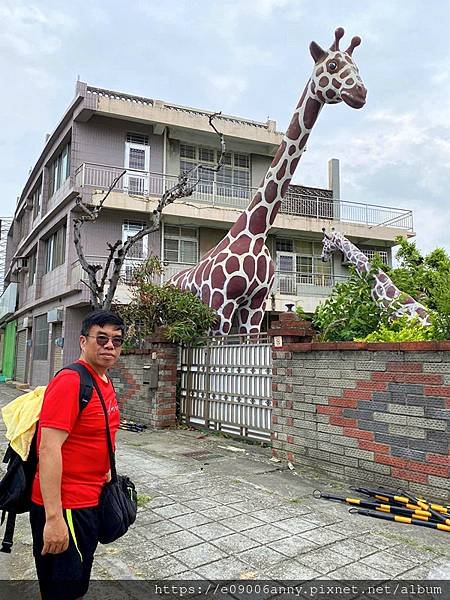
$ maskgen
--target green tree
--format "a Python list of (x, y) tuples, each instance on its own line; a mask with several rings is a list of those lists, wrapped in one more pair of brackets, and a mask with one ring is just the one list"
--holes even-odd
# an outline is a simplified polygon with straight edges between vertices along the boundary
[(159, 326), (165, 326), (165, 335), (170, 341), (188, 344), (195, 344), (206, 334), (213, 324), (216, 318), (216, 313), (190, 292), (181, 290), (172, 285), (167, 284), (160, 286), (154, 280), (162, 273), (163, 269), (159, 260), (155, 257), (151, 257), (137, 269), (130, 284), (131, 300), (129, 304), (120, 306), (118, 310), (123, 317), (128, 327), (127, 342), (129, 346), (139, 347), (145, 338), (153, 334)]
[(382, 319), (381, 310), (371, 297), (371, 276), (360, 277), (354, 268), (350, 266), (350, 276), (348, 280), (338, 284), (334, 287), (330, 297), (317, 307), (313, 317), (313, 326), (320, 331), (319, 338), (324, 341), (351, 341), (356, 338), (362, 338), (375, 330)]

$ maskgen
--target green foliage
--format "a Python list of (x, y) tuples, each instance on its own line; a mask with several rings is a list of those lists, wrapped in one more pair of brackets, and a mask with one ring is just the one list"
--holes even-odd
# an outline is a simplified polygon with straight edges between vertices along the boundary
[(434, 335), (433, 327), (423, 325), (419, 319), (410, 319), (405, 315), (390, 323), (382, 323), (377, 330), (371, 333), (362, 339), (357, 339), (354, 341), (379, 342), (396, 342), (425, 341), (435, 339)]
[(130, 286), (131, 294), (131, 300), (129, 304), (117, 308), (128, 326), (127, 345), (133, 347), (140, 346), (145, 338), (154, 333), (159, 326), (165, 326), (165, 335), (170, 341), (188, 344), (195, 344), (206, 334), (215, 321), (216, 313), (190, 292), (183, 291), (171, 285), (167, 284), (161, 286), (155, 283), (155, 279), (163, 270), (159, 261), (156, 257), (151, 257), (135, 272)]
[(350, 276), (347, 281), (337, 284), (333, 290), (331, 296), (318, 306), (313, 317), (313, 326), (320, 331), (319, 338), (324, 341), (351, 341), (356, 338), (364, 337), (376, 329), (382, 318), (380, 307), (371, 299), (371, 285), (368, 277), (360, 278), (355, 269), (350, 267)]
[(310, 321), (312, 320), (312, 316), (304, 311), (301, 305), (299, 304), (297, 304), (295, 308), (295, 312), (299, 318), (300, 319), (306, 321)]

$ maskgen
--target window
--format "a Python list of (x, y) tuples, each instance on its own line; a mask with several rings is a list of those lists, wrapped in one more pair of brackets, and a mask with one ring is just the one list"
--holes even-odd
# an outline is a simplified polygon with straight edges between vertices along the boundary
[(35, 281), (36, 267), (36, 263), (37, 255), (36, 250), (29, 256), (28, 261), (28, 284), (29, 286), (33, 285)]
[(164, 228), (164, 260), (169, 263), (195, 264), (198, 260), (198, 233), (197, 229), (184, 227), (166, 225)]
[(66, 229), (65, 224), (46, 240), (46, 266), (45, 271), (46, 273), (51, 271), (65, 262)]
[(49, 329), (49, 325), (47, 321), (47, 315), (46, 314), (35, 317), (34, 322), (34, 347), (33, 356), (34, 360), (47, 360), (48, 356), (48, 345)]
[[(210, 193), (215, 193), (221, 196), (228, 196), (248, 198), (249, 194), (250, 180), (250, 158), (248, 154), (229, 152), (224, 155), (224, 162), (222, 168), (217, 172), (200, 169), (198, 173), (201, 179), (198, 187), (198, 191)], [(209, 167), (215, 167), (220, 157), (220, 151), (211, 148), (199, 147), (190, 144), (180, 143), (180, 172), (186, 172), (190, 170), (195, 166), (199, 164)], [(214, 181), (217, 185), (214, 191)]]
[(49, 166), (49, 197), (51, 197), (61, 186), (70, 174), (70, 144), (67, 144)]
[[(127, 282), (131, 280), (136, 270), (148, 256), (148, 235), (134, 243), (127, 254), (123, 265), (122, 274), (123, 279)], [(147, 223), (140, 221), (127, 221), (129, 220), (123, 222), (122, 229), (122, 241), (125, 242), (147, 226)]]
[(298, 294), (298, 285), (332, 286), (333, 262), (325, 262), (321, 261), (322, 243), (297, 239), (293, 240), (285, 239), (276, 239), (277, 263), (277, 268), (279, 272), (280, 293), (287, 293)]
[(31, 196), (32, 216), (34, 221), (40, 213), (42, 197), (42, 181), (40, 180)]
[(285, 239), (281, 239), (277, 238), (276, 241), (276, 251), (279, 252), (293, 252), (293, 240)]

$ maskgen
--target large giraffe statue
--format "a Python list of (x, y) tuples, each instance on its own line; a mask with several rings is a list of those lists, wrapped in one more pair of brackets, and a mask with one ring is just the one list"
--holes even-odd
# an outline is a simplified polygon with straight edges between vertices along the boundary
[(233, 319), (237, 313), (240, 334), (259, 333), (264, 314), (265, 305), (273, 283), (275, 267), (265, 242), (268, 232), (273, 224), (317, 117), (324, 104), (336, 104), (342, 101), (354, 108), (361, 108), (365, 103), (366, 91), (352, 57), (353, 49), (361, 43), (360, 37), (354, 37), (346, 51), (339, 50), (339, 42), (345, 33), (341, 27), (335, 31), (335, 40), (329, 50), (324, 50), (315, 42), (310, 43), (310, 51), (315, 63), (313, 74), (307, 83), (286, 133), (263, 181), (248, 207), (240, 216), (226, 236), (195, 266), (178, 274), (171, 279), (172, 283), (183, 289), (189, 290), (201, 298), (203, 302), (217, 311), (219, 317), (214, 333), (226, 334), (230, 331)]
[(364, 254), (343, 235), (333, 230), (329, 233), (323, 228), (324, 235), (321, 259), (326, 262), (330, 259), (333, 253), (338, 250), (343, 253), (347, 261), (354, 265), (359, 276), (362, 277), (366, 274), (372, 273), (373, 281), (371, 294), (374, 301), (380, 306), (382, 310), (387, 311), (392, 321), (406, 314), (410, 318), (416, 317), (425, 326), (431, 325), (429, 314), (425, 306), (397, 288), (388, 275), (381, 269), (374, 271), (372, 265)]

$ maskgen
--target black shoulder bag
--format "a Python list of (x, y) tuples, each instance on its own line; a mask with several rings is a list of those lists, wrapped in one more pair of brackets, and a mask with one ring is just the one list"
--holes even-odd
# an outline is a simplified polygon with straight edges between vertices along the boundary
[(118, 475), (116, 469), (114, 450), (113, 450), (106, 406), (104, 400), (97, 383), (93, 379), (93, 383), (101, 402), (105, 418), (108, 448), (110, 462), (111, 480), (104, 485), (100, 498), (98, 507), (99, 513), (99, 524), (98, 539), (100, 543), (105, 544), (111, 543), (125, 534), (130, 526), (135, 522), (137, 511), (137, 494), (134, 483), (126, 476)]

